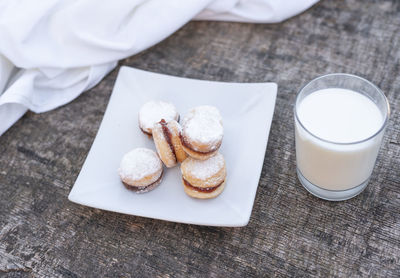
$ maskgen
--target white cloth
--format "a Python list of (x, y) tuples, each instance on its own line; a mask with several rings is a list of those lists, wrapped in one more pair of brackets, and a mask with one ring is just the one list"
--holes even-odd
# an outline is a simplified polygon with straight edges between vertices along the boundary
[(201, 20), (218, 20), (265, 23), (279, 22), (303, 11), (319, 0), (119, 0), (107, 1), (85, 0), (42, 0), (38, 1), (26, 0), (0, 0), (0, 136), (29, 109), (35, 113), (45, 112), (70, 102), (80, 94), (96, 85), (100, 80), (116, 66), (118, 60), (135, 54), (161, 41), (192, 19)]

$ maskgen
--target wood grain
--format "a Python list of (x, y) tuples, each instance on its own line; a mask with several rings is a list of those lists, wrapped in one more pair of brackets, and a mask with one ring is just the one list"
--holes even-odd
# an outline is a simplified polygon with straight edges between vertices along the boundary
[[(209, 80), (244, 82), (275, 81), (279, 86), (276, 109), (258, 191), (249, 225), (243, 228), (222, 228), (185, 225), (118, 214), (80, 206), (68, 201), (67, 196), (80, 170), (101, 122), (117, 73), (117, 69), (97, 86), (66, 106), (44, 114), (28, 113), (0, 139), (0, 277), (251, 277), (270, 276), (281, 277), (296, 276), (335, 277), (400, 277), (400, 14), (400, 2), (396, 0), (377, 1), (369, 0), (328, 1), (324, 0), (307, 11), (283, 23), (266, 25), (212, 22), (191, 22), (165, 41), (138, 55), (123, 60), (120, 64), (160, 73)], [(357, 197), (348, 201), (336, 203), (319, 200), (306, 192), (301, 186), (295, 174), (294, 136), (292, 111), (296, 93), (303, 84), (317, 76), (334, 72), (346, 72), (362, 76), (379, 86), (391, 102), (392, 114), (373, 176), (367, 189)]]

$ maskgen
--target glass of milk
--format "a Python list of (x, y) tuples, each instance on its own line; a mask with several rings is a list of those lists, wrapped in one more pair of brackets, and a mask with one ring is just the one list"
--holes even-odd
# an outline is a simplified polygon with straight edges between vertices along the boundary
[(357, 195), (366, 187), (374, 167), (390, 112), (389, 104), (384, 94), (372, 83), (358, 76), (338, 73), (325, 75), (313, 80), (303, 87), (297, 96), (294, 110), (297, 170), (298, 177), (303, 186), (312, 194), (326, 200), (337, 201), (349, 199)]

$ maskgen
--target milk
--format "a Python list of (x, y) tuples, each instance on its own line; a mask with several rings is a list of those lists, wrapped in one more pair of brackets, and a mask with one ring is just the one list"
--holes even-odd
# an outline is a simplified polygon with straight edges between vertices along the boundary
[[(335, 88), (317, 90), (304, 97), (297, 105), (296, 109), (297, 117), (295, 126), (296, 138), (296, 152), (297, 166), (303, 176), (311, 183), (325, 189), (332, 190), (346, 190), (359, 185), (368, 180), (372, 172), (380, 146), (383, 132), (368, 140), (364, 140), (378, 133), (383, 124), (384, 117), (375, 103), (367, 97), (352, 90)], [(300, 125), (299, 120), (303, 126)]]

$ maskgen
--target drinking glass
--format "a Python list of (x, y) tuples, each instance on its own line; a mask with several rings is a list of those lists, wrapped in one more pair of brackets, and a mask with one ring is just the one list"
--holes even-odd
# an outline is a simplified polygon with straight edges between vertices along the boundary
[[(373, 170), (382, 141), (384, 131), (389, 119), (390, 111), (388, 100), (379, 88), (365, 79), (354, 75), (338, 73), (321, 76), (315, 79), (304, 86), (297, 95), (296, 101), (294, 109), (297, 173), (299, 179), (304, 188), (314, 195), (325, 200), (336, 201), (347, 200), (357, 195), (364, 190), (367, 185)], [(381, 113), (383, 120), (379, 130), (371, 136), (355, 142), (343, 143), (327, 140), (319, 137), (308, 130), (306, 125), (301, 121), (298, 115), (298, 106), (304, 98), (316, 91), (329, 88), (335, 88), (348, 89), (359, 93), (369, 98), (378, 108)]]

